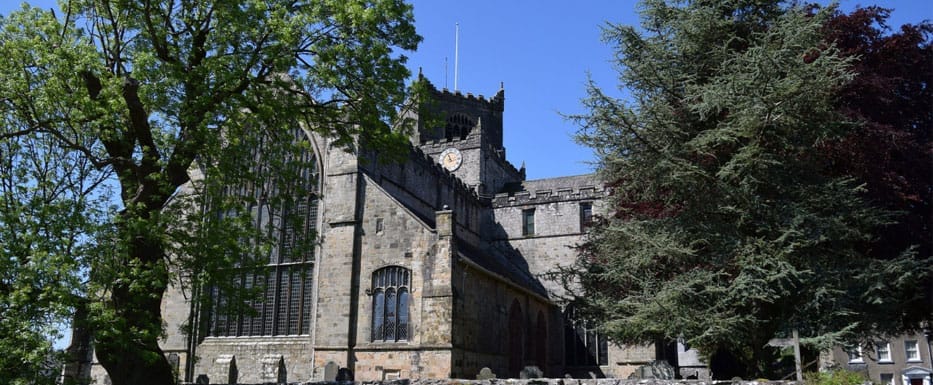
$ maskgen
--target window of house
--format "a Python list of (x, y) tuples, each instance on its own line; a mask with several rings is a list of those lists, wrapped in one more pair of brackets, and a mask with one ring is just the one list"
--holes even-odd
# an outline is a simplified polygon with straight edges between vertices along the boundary
[(565, 342), (565, 358), (567, 366), (585, 366), (608, 365), (608, 340), (598, 330), (594, 322), (590, 320), (583, 319), (577, 315), (573, 306), (569, 306), (564, 313), (564, 320), (565, 330), (564, 334)]
[(591, 225), (593, 220), (592, 215), (593, 215), (592, 210), (592, 202), (581, 202), (580, 205), (580, 227), (581, 231), (582, 231)]
[(380, 269), (373, 273), (371, 294), (373, 298), (372, 327), (372, 341), (381, 341), (388, 342), (407, 341), (409, 337), (410, 326), (409, 317), (411, 271), (401, 266), (389, 266)]
[[(307, 335), (310, 331), (314, 254), (314, 240), (318, 215), (317, 174), (312, 152), (304, 151), (298, 155), (286, 154), (288, 165), (293, 168), (284, 173), (281, 169), (275, 170), (271, 164), (278, 163), (281, 168), (282, 160), (263, 159), (265, 150), (259, 146), (252, 155), (254, 172), (265, 179), (265, 183), (246, 183), (241, 186), (231, 186), (224, 191), (227, 195), (247, 198), (254, 203), (245, 209), (250, 213), (252, 227), (271, 240), (266, 264), (239, 271), (223, 286), (215, 284), (206, 288), (206, 295), (210, 298), (206, 316), (208, 336), (258, 336)], [(296, 140), (303, 134), (303, 130), (295, 130)], [(244, 302), (243, 291), (252, 293)], [(276, 180), (284, 175), (288, 175), (288, 180)]]
[(876, 345), (876, 350), (879, 362), (891, 362), (890, 346), (888, 342), (878, 342)]
[(906, 340), (905, 343), (905, 354), (908, 361), (920, 361), (918, 342), (917, 340)]
[(880, 385), (894, 385), (894, 378), (893, 373), (881, 373), (880, 376)]
[(526, 236), (535, 235), (535, 209), (530, 209), (522, 210), (522, 235)]
[(851, 348), (847, 349), (848, 354), (850, 363), (862, 363), (864, 362), (862, 354), (862, 346), (851, 347)]

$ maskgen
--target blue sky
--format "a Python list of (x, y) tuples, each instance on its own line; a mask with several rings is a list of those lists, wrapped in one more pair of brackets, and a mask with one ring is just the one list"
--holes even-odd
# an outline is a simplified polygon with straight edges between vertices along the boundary
[[(436, 87), (453, 89), (455, 25), (460, 23), (459, 76), (458, 87), (462, 92), (491, 96), (504, 84), (506, 94), (504, 132), (508, 159), (517, 166), (526, 163), (528, 179), (579, 174), (591, 172), (592, 151), (573, 143), (572, 136), (578, 129), (559, 115), (583, 112), (580, 103), (588, 73), (604, 89), (616, 95), (616, 73), (610, 63), (613, 53), (600, 39), (600, 27), (607, 23), (638, 24), (637, 0), (579, 0), (573, 1), (533, 0), (414, 0), (417, 31), (425, 38), (418, 51), (409, 54), (409, 67), (415, 75), (420, 67), (425, 75)], [(842, 9), (851, 9), (858, 4), (875, 4), (894, 9), (889, 25), (896, 26), (933, 18), (933, 0), (888, 0), (864, 1), (842, 0)], [(20, 2), (16, 0), (0, 0), (0, 13), (6, 14)], [(55, 1), (43, 0), (30, 3), (48, 8)]]
[[(508, 159), (518, 167), (525, 161), (528, 179), (591, 173), (592, 151), (573, 143), (572, 136), (578, 128), (559, 115), (583, 112), (580, 101), (583, 96), (588, 72), (598, 85), (613, 95), (622, 95), (617, 89), (617, 75), (610, 62), (614, 52), (600, 40), (600, 27), (608, 23), (638, 25), (637, 1), (605, 0), (551, 1), (498, 1), (414, 0), (417, 30), (425, 38), (418, 51), (410, 55), (410, 67), (416, 75), (419, 67), (436, 87), (453, 87), (455, 24), (460, 23), (459, 76), (460, 91), (489, 96), (495, 93), (503, 81), (505, 89), (504, 138)], [(933, 18), (933, 0), (879, 1), (840, 1), (841, 7), (848, 11), (858, 4), (867, 5), (874, 4), (895, 9), (888, 25), (897, 26)], [(445, 57), (447, 61), (447, 74), (445, 78)]]
[[(414, 75), (420, 69), (436, 87), (453, 89), (455, 25), (460, 24), (459, 76), (458, 87), (461, 91), (490, 97), (498, 91), (500, 82), (504, 84), (506, 94), (504, 132), (508, 159), (517, 166), (526, 163), (528, 179), (591, 173), (592, 151), (574, 143), (572, 137), (577, 128), (559, 115), (583, 112), (579, 101), (583, 96), (587, 73), (600, 86), (616, 95), (616, 71), (611, 67), (612, 49), (600, 41), (600, 27), (607, 23), (638, 24), (636, 1), (602, 0), (551, 1), (511, 0), (505, 1), (415, 0), (416, 29), (425, 38), (418, 51), (409, 54), (409, 67)], [(933, 2), (928, 0), (858, 1), (840, 1), (843, 9), (851, 9), (858, 4), (875, 4), (894, 9), (889, 25), (896, 26), (933, 18)], [(20, 7), (17, 0), (0, 0), (0, 15)], [(46, 8), (55, 5), (53, 0), (42, 0), (29, 3)], [(57, 347), (64, 347), (68, 337), (55, 343)]]

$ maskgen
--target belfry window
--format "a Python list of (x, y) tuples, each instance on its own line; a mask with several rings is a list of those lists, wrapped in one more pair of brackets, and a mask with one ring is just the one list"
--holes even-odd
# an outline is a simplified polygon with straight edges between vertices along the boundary
[(408, 269), (398, 266), (388, 266), (374, 272), (372, 278), (372, 292), (373, 301), (372, 324), (372, 341), (395, 342), (409, 340), (410, 322), (409, 310), (411, 273)]
[(452, 115), (447, 119), (445, 129), (445, 138), (447, 141), (456, 140), (461, 140), (466, 138), (475, 124), (472, 118), (460, 113)]

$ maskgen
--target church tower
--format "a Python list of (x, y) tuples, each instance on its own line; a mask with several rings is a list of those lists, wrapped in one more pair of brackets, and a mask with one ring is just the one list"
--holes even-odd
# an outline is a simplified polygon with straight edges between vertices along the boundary
[(464, 94), (458, 91), (452, 92), (446, 89), (439, 90), (420, 74), (418, 80), (426, 86), (426, 100), (420, 104), (417, 114), (417, 132), (413, 132), (412, 143), (481, 195), (488, 196), (502, 191), (507, 184), (521, 182), (525, 177), (524, 171), (518, 169), (506, 160), (506, 153), (503, 144), (503, 132), (504, 90), (501, 86), (497, 93), (491, 98), (476, 96), (470, 93)]

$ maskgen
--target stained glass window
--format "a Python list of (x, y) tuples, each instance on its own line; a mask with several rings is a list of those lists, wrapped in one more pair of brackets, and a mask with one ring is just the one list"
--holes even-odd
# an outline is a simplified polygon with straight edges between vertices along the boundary
[(373, 273), (372, 282), (373, 309), (372, 318), (372, 340), (389, 342), (404, 341), (408, 340), (410, 332), (409, 314), (410, 292), (410, 283), (411, 277), (410, 270), (399, 266), (389, 266), (380, 269)]

